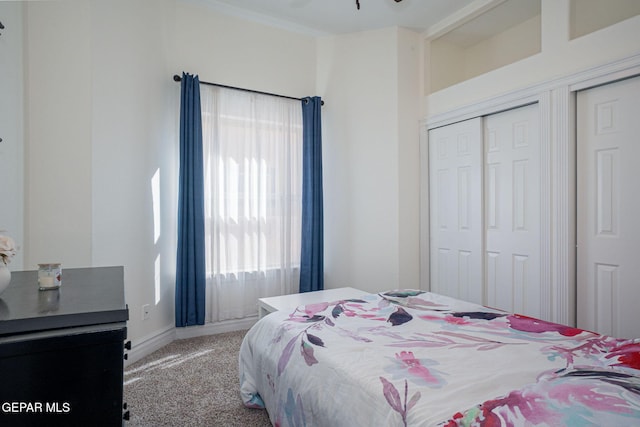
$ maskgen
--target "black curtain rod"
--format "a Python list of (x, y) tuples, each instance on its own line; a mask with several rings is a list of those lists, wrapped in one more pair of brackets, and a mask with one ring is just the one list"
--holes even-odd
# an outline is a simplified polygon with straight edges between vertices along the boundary
[[(289, 99), (301, 101), (305, 100), (307, 98), (297, 98), (284, 95), (277, 94), (271, 93), (242, 88), (220, 84), (202, 81), (199, 81), (200, 84), (203, 84), (220, 87), (248, 92), (253, 93), (274, 96)], [(173, 76), (173, 80), (177, 82), (181, 82), (181, 77), (177, 74)], [(324, 105), (324, 101), (321, 101), (321, 105)]]

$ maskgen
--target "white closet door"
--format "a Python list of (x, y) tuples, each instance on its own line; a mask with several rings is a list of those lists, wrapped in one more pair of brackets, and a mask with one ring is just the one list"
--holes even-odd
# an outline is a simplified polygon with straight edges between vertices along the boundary
[(511, 110), (486, 117), (484, 141), (486, 159), (485, 170), (485, 216), (486, 238), (485, 272), (486, 276), (486, 303), (490, 306), (535, 317), (541, 317), (540, 266), (540, 161), (539, 112), (537, 104)]
[(640, 338), (640, 188), (640, 78), (634, 78), (583, 91), (578, 94), (577, 111), (577, 246), (577, 323), (579, 327), (605, 334), (627, 338)]
[(431, 291), (476, 303), (483, 303), (483, 287), (482, 264), (483, 249), (482, 210), (482, 122), (480, 117), (429, 131), (430, 243)]

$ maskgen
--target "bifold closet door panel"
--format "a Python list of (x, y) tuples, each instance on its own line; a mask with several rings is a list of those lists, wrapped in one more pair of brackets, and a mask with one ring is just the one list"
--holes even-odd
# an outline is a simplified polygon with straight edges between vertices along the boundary
[(488, 116), (484, 118), (484, 149), (485, 153), (484, 176), (484, 196), (486, 239), (485, 269), (486, 281), (486, 303), (490, 306), (513, 312), (537, 317), (541, 316), (540, 267), (540, 181), (540, 160), (539, 109), (537, 103)]
[(430, 251), (431, 291), (476, 303), (483, 303), (483, 282), (482, 265), (483, 247), (482, 200), (482, 118), (476, 118), (429, 131), (429, 174), (430, 226)]
[(640, 76), (579, 92), (577, 100), (577, 326), (604, 334), (625, 338), (640, 338), (640, 250), (640, 104)]

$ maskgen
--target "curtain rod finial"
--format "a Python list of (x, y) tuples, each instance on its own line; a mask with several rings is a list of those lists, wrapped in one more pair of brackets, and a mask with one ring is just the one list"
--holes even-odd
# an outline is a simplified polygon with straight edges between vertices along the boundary
[(178, 75), (176, 73), (173, 77), (173, 80), (177, 82), (180, 82), (181, 81), (181, 77)]

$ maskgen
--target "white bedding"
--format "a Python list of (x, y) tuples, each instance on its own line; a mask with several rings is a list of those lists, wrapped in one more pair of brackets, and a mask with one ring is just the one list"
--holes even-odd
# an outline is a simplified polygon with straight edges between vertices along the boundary
[(247, 334), (242, 344), (239, 359), (241, 396), (246, 406), (266, 409), (275, 426), (370, 426), (501, 425), (617, 425), (640, 425), (640, 340), (623, 340), (495, 310), (435, 294), (408, 290), (369, 295), (360, 299), (333, 301), (299, 307), (292, 312), (275, 312), (261, 319)]

